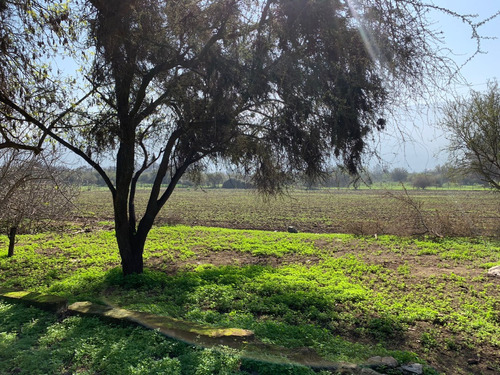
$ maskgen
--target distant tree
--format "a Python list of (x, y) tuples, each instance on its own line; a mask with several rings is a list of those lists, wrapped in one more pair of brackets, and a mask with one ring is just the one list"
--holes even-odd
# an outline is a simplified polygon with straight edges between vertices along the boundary
[(391, 179), (392, 181), (397, 182), (406, 182), (408, 178), (409, 174), (409, 173), (406, 169), (402, 168), (394, 168), (390, 173)]
[(488, 186), (488, 185), (480, 175), (472, 173), (466, 174), (462, 173), (458, 173), (452, 170), (451, 172), (453, 175), (451, 176), (457, 180), (455, 180), (459, 185), (470, 186), (475, 185)]
[(0, 227), (9, 237), (8, 256), (13, 256), (16, 237), (16, 233), (26, 233), (46, 229), (55, 222), (60, 222), (69, 217), (74, 208), (72, 203), (79, 189), (67, 183), (67, 170), (56, 167), (56, 159), (53, 154), (46, 155), (46, 151), (36, 156), (31, 152), (15, 150), (3, 150), (0, 154)]
[(448, 150), (450, 154), (450, 163), (455, 167), (455, 171), (463, 175), (476, 174), (480, 176), (483, 181), (496, 190), (500, 190), (500, 88), (497, 81), (490, 81), (485, 93), (472, 91), (468, 97), (459, 98), (448, 103), (444, 109), (443, 127), (448, 131), (450, 143)]
[(253, 185), (249, 183), (239, 179), (233, 178), (231, 178), (227, 180), (222, 184), (222, 188), (227, 189), (249, 189), (253, 188)]
[(339, 188), (346, 187), (350, 186), (353, 181), (353, 177), (344, 169), (339, 167), (335, 167), (330, 170), (327, 178), (324, 185), (328, 187), (334, 187)]
[(453, 173), (451, 170), (449, 165), (437, 165), (431, 172), (435, 179), (435, 185), (439, 187), (442, 187), (445, 183), (449, 183)]
[(208, 183), (210, 187), (215, 188), (219, 187), (224, 181), (225, 176), (224, 174), (219, 172), (214, 172), (216, 173), (207, 173), (206, 176), (207, 183)]
[(384, 167), (380, 165), (378, 165), (369, 171), (369, 176), (371, 181), (374, 182), (387, 182), (390, 178), (388, 170)]
[(411, 182), (413, 187), (416, 188), (422, 189), (426, 189), (426, 188), (434, 185), (434, 179), (431, 175), (422, 173), (420, 174), (416, 174), (412, 176), (412, 180)]
[[(89, 0), (65, 2), (35, 0), (1, 2), (2, 51), (0, 68), (8, 84), (0, 86), (0, 144), (41, 150), (45, 138), (63, 145), (95, 169), (112, 194), (116, 237), (124, 274), (143, 273), (143, 252), (147, 236), (159, 212), (169, 199), (176, 185), (189, 169), (221, 159), (245, 169), (260, 192), (275, 193), (291, 182), (290, 176), (300, 171), (312, 180), (324, 174), (332, 160), (344, 165), (349, 172), (356, 173), (360, 167), (368, 136), (385, 126), (384, 112), (405, 89), (413, 94), (427, 88), (434, 78), (453, 75), (455, 68), (437, 45), (440, 35), (428, 18), (430, 9), (445, 12), (468, 24), (479, 45), (478, 22), (471, 17), (419, 0), (342, 1), (336, 0), (191, 0)], [(135, 204), (137, 184), (142, 174), (156, 163), (158, 167), (143, 216), (137, 217)], [(81, 66), (75, 76), (63, 77), (56, 66), (63, 56)], [(115, 160), (116, 182), (103, 167), (103, 160)], [(162, 188), (168, 174), (170, 178), (167, 188)], [(15, 131), (21, 125), (25, 131)]]
[(88, 186), (97, 185), (100, 179), (93, 169), (85, 167), (79, 167), (70, 172), (68, 182), (77, 185), (84, 186)]
[(179, 180), (178, 184), (179, 186), (187, 188), (192, 187), (198, 187), (199, 185), (195, 183), (188, 178), (184, 178), (180, 180)]

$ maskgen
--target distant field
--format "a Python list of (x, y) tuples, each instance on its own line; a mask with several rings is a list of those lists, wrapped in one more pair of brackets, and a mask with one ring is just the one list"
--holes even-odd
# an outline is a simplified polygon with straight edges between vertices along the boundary
[[(243, 229), (254, 229), (284, 231), (290, 224), (302, 232), (321, 233), (348, 233), (368, 235), (379, 234), (408, 235), (423, 234), (429, 229), (443, 235), (464, 236), (494, 236), (500, 234), (500, 195), (486, 190), (471, 191), (465, 190), (408, 190), (411, 200), (421, 205), (419, 212), (395, 197), (404, 197), (404, 192), (395, 190), (346, 190), (292, 191), (287, 195), (266, 200), (255, 192), (244, 190), (229, 190), (221, 189), (211, 190), (177, 189), (157, 219), (158, 224), (175, 224), (196, 225)], [(91, 222), (108, 221), (113, 217), (110, 193), (104, 190), (83, 191), (78, 204), (79, 214)], [(145, 206), (148, 192), (141, 189), (138, 193), (139, 209)]]

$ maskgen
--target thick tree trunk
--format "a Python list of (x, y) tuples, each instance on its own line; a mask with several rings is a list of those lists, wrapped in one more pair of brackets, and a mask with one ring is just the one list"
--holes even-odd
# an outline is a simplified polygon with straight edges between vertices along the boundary
[(145, 241), (145, 238), (139, 238), (138, 234), (131, 233), (127, 230), (119, 230), (117, 227), (116, 236), (121, 258), (122, 270), (124, 275), (137, 274), (143, 273), (144, 269), (143, 258), (143, 253)]
[(140, 274), (144, 272), (143, 257), (143, 249), (131, 248), (131, 251), (123, 253), (120, 251), (121, 255), (121, 259), (122, 269), (124, 275), (136, 274)]
[[(130, 218), (128, 213), (129, 203), (130, 183), (132, 179), (134, 160), (134, 149), (129, 145), (134, 143), (127, 137), (128, 143), (122, 141), (117, 157), (116, 180), (116, 191), (114, 199), (115, 232), (122, 264), (123, 275), (143, 272), (143, 262), (142, 258), (144, 241), (138, 241), (135, 226), (135, 218)], [(127, 129), (131, 126), (122, 120), (120, 125)]]
[(136, 234), (132, 234), (127, 231), (120, 230), (116, 227), (116, 237), (121, 259), (122, 270), (124, 275), (137, 274), (143, 273), (144, 269), (143, 258), (145, 239), (139, 239)]
[(15, 226), (10, 228), (10, 231), (8, 236), (9, 240), (8, 255), (8, 257), (12, 257), (14, 255), (14, 251), (15, 239), (17, 231), (17, 226), (16, 228)]

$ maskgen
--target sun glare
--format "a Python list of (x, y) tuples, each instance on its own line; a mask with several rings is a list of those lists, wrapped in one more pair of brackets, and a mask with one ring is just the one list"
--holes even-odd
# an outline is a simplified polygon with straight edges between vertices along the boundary
[(359, 8), (357, 0), (346, 0), (351, 13), (355, 19), (358, 28), (361, 36), (363, 40), (365, 47), (369, 54), (371, 59), (375, 62), (379, 61), (380, 52), (371, 32), (364, 26), (362, 15), (359, 14), (358, 9)]

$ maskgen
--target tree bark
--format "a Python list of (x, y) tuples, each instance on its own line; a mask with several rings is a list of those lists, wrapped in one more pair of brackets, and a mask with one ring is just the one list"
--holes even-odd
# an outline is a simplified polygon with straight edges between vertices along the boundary
[(140, 274), (144, 272), (143, 257), (145, 239), (138, 235), (130, 232), (126, 229), (116, 228), (116, 236), (121, 258), (122, 270), (124, 275), (136, 274)]
[(17, 227), (15, 226), (10, 228), (10, 231), (8, 236), (9, 240), (8, 255), (8, 257), (12, 257), (14, 255), (14, 251), (15, 239), (17, 231)]
[(143, 260), (143, 248), (130, 247), (129, 251), (124, 252), (120, 250), (121, 254), (121, 258), (122, 270), (124, 276), (134, 274), (139, 274), (143, 273), (144, 269)]

